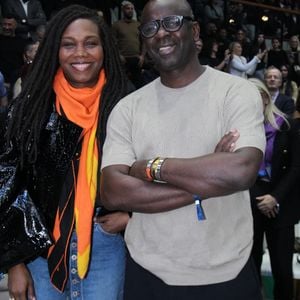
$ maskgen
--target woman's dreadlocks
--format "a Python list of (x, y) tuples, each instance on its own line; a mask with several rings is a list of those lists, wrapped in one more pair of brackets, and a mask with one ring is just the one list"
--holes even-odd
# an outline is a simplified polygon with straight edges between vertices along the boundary
[(53, 83), (59, 65), (58, 56), (62, 35), (68, 25), (77, 19), (87, 19), (92, 21), (98, 26), (104, 54), (104, 59), (103, 66), (106, 76), (106, 83), (100, 96), (99, 117), (97, 131), (98, 147), (101, 153), (106, 134), (106, 125), (109, 114), (115, 105), (126, 93), (126, 78), (123, 72), (118, 51), (114, 44), (110, 29), (105, 23), (103, 19), (95, 11), (80, 5), (72, 5), (57, 13), (49, 23), (46, 30), (45, 37), (40, 46), (31, 70), (23, 85), (22, 90), (18, 98), (14, 101), (13, 105), (12, 114), (7, 133), (8, 140), (14, 140), (18, 141), (21, 158), (21, 166), (25, 163), (33, 164), (36, 162), (41, 133), (45, 125), (49, 118), (49, 111), (53, 105), (54, 98)]

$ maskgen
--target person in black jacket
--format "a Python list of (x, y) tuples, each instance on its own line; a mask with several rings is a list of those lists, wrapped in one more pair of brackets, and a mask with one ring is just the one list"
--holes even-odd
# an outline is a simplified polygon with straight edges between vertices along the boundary
[(17, 22), (16, 35), (25, 39), (30, 37), (35, 39), (35, 31), (37, 26), (46, 24), (46, 17), (41, 4), (39, 0), (3, 0), (1, 5), (2, 13), (5, 15), (10, 14), (15, 16)]
[(260, 274), (263, 252), (263, 237), (265, 233), (270, 257), (272, 272), (274, 280), (274, 299), (279, 300), (293, 300), (293, 275), (292, 264), (294, 244), (294, 225), (298, 222), (300, 213), (300, 188), (299, 184), (300, 176), (300, 126), (291, 119), (288, 120), (284, 114), (278, 110), (271, 100), (271, 96), (265, 85), (257, 79), (250, 79), (258, 88), (261, 94), (264, 106), (265, 124), (267, 143), (264, 159), (261, 165), (255, 184), (250, 190), (251, 199), (254, 222), (254, 242), (252, 252), (258, 273)]
[(264, 76), (264, 80), (267, 87), (273, 103), (274, 103), (279, 110), (286, 114), (290, 116), (294, 113), (295, 108), (295, 104), (293, 99), (292, 98), (280, 93), (280, 88), (282, 84), (282, 75), (280, 70), (273, 66), (269, 66), (265, 71)]

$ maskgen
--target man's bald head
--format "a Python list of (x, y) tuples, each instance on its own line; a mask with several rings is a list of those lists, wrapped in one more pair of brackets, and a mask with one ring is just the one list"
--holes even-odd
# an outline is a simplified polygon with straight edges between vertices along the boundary
[(185, 15), (193, 17), (193, 13), (190, 4), (185, 0), (149, 0), (145, 6), (142, 13), (141, 19), (142, 23), (146, 18), (147, 20), (149, 12), (158, 7), (163, 8), (167, 7), (170, 9), (174, 10), (174, 14), (183, 15)]

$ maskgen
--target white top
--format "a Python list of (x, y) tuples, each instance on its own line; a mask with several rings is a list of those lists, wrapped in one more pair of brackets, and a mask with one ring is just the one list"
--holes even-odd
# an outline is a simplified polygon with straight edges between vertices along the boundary
[[(263, 111), (261, 98), (255, 87), (246, 81), (206, 66), (205, 72), (196, 80), (187, 86), (179, 89), (168, 88), (162, 84), (159, 78), (121, 100), (112, 111), (107, 126), (107, 135), (102, 158), (102, 168), (111, 165), (120, 164), (131, 166), (134, 161), (160, 156), (165, 157), (190, 158), (213, 153), (216, 145), (224, 134), (235, 127), (241, 135), (236, 144), (237, 149), (244, 147), (255, 147), (264, 150), (265, 144), (265, 137), (263, 125)], [(134, 213), (126, 229), (125, 239), (132, 258), (140, 265), (171, 285), (201, 285), (227, 281), (236, 277), (248, 260), (252, 246), (253, 229), (249, 195), (248, 190), (223, 197), (211, 198), (203, 201), (203, 206), (206, 217), (205, 221), (198, 221), (194, 204), (166, 212), (149, 214), (141, 213)]]
[(229, 68), (229, 73), (233, 75), (245, 78), (247, 78), (247, 75), (252, 75), (255, 71), (257, 64), (261, 61), (256, 57), (258, 56), (254, 56), (252, 60), (247, 63), (247, 61), (245, 57), (241, 56), (233, 55), (233, 57), (230, 63)]

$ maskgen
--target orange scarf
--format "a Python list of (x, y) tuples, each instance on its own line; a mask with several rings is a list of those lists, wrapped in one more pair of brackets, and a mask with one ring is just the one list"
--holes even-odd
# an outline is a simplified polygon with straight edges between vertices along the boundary
[[(88, 267), (90, 255), (91, 243), (92, 222), (97, 189), (98, 151), (96, 133), (98, 121), (99, 113), (100, 95), (106, 80), (104, 70), (100, 71), (99, 79), (96, 85), (91, 88), (87, 87), (78, 89), (71, 86), (66, 79), (61, 68), (59, 69), (55, 77), (54, 84), (54, 90), (56, 94), (56, 110), (61, 115), (61, 108), (69, 120), (83, 128), (82, 137), (83, 137), (81, 154), (79, 163), (79, 167), (75, 192), (75, 206), (74, 210), (75, 216), (75, 225), (78, 243), (78, 254), (77, 258), (78, 270), (78, 274), (81, 279), (85, 277)], [(60, 216), (57, 215), (55, 222), (53, 234), (56, 242), (60, 236), (60, 230), (59, 228)]]

